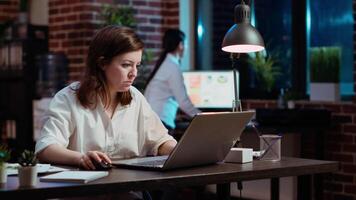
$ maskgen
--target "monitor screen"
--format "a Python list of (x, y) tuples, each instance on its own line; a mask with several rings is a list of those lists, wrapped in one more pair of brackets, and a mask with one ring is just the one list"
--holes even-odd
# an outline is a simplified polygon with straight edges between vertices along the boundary
[[(234, 97), (234, 90), (233, 83), (234, 85), (233, 75), (233, 71), (191, 71), (187, 72), (183, 72), (184, 81), (187, 91), (188, 95), (195, 106), (199, 108), (231, 108)], [(237, 75), (237, 86), (239, 82), (238, 75)]]

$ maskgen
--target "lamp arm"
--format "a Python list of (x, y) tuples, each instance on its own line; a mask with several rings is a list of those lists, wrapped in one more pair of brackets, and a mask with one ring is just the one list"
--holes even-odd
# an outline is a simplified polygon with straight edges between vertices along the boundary
[(237, 74), (238, 70), (236, 64), (236, 62), (240, 55), (239, 53), (231, 53), (230, 56), (231, 61), (232, 65), (233, 72), (234, 84), (234, 97), (233, 108), (233, 112), (237, 111), (235, 110), (242, 111), (241, 103), (239, 97), (239, 92), (237, 82)]
[(237, 74), (238, 70), (235, 68), (233, 68), (233, 72), (234, 84), (234, 93), (235, 101), (238, 101), (239, 99), (239, 92), (237, 86)]

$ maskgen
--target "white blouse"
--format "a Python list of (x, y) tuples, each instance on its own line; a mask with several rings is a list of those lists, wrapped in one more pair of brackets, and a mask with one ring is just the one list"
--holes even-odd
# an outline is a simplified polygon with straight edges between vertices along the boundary
[(185, 88), (183, 76), (179, 66), (179, 62), (177, 58), (173, 55), (170, 52), (162, 63), (159, 69), (153, 78), (147, 86), (145, 92), (145, 96), (152, 108), (159, 116), (162, 121), (166, 124), (172, 128), (175, 128), (175, 120), (178, 108), (178, 107), (182, 109), (186, 114), (192, 117), (201, 111), (194, 107), (194, 106), (189, 98)]
[(75, 89), (79, 86), (79, 82), (75, 82), (58, 92), (51, 102), (47, 114), (47, 119), (45, 124), (41, 131), (41, 135), (37, 141), (35, 152), (38, 153), (51, 144), (59, 144), (69, 149), (83, 153), (92, 150), (100, 151), (105, 153), (112, 159), (116, 159), (129, 158), (138, 156), (157, 155), (159, 146), (169, 140), (175, 140), (167, 133), (167, 129), (163, 125), (158, 117), (153, 111), (141, 93), (134, 87), (130, 87), (130, 92), (133, 99), (129, 105), (123, 106), (118, 105), (111, 120), (106, 113), (101, 101), (95, 109), (87, 109), (81, 106), (76, 97)]

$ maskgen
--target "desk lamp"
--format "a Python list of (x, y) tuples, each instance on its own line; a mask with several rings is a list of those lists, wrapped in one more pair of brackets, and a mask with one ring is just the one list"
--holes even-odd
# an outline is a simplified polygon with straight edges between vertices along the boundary
[(242, 111), (241, 103), (239, 97), (239, 93), (237, 83), (237, 73), (238, 71), (235, 65), (236, 61), (239, 57), (239, 53), (247, 53), (260, 51), (265, 49), (264, 45), (264, 41), (259, 33), (250, 23), (250, 7), (242, 0), (241, 4), (236, 5), (234, 9), (235, 23), (228, 31), (225, 35), (222, 44), (222, 50), (231, 53), (230, 56), (232, 64), (234, 81), (234, 92), (233, 111)]

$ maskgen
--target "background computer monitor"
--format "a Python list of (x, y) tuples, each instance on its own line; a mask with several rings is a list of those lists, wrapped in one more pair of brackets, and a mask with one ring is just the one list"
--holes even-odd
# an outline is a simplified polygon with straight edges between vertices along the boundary
[[(184, 81), (187, 91), (188, 95), (195, 106), (199, 108), (204, 108), (208, 109), (213, 108), (232, 108), (232, 102), (234, 98), (234, 88), (233, 71), (190, 71), (188, 72), (183, 72)], [(239, 82), (237, 77), (237, 84)]]

